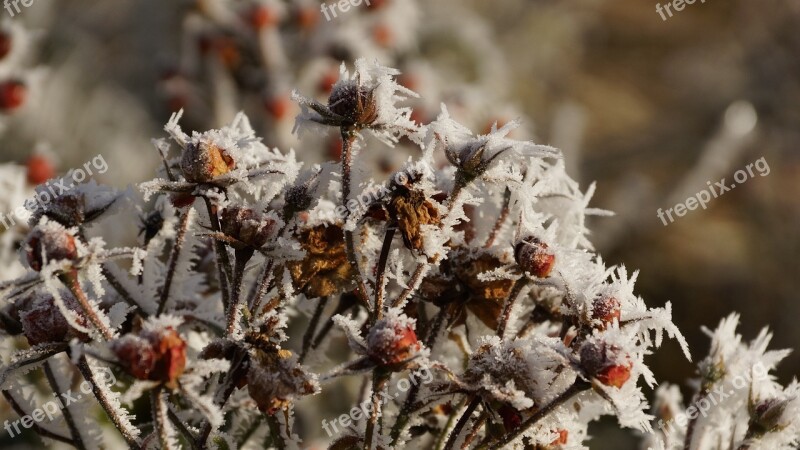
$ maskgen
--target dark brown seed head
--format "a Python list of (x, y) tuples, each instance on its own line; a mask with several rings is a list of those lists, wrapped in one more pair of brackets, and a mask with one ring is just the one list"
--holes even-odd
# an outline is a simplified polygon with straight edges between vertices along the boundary
[(346, 120), (345, 126), (356, 126), (362, 128), (368, 127), (374, 123), (378, 117), (378, 109), (374, 90), (357, 84), (354, 80), (336, 85), (333, 90), (329, 98), (328, 105), (329, 109)]

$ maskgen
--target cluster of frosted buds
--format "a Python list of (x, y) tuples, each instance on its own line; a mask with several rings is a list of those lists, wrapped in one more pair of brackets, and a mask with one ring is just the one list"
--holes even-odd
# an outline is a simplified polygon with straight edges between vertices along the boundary
[(389, 316), (376, 322), (370, 330), (367, 336), (367, 354), (376, 364), (392, 369), (401, 368), (421, 351), (421, 344), (417, 339), (412, 320), (399, 320), (394, 316)]
[(37, 271), (41, 271), (45, 265), (53, 261), (77, 261), (79, 256), (75, 236), (63, 226), (55, 222), (47, 221), (44, 225), (40, 225), (36, 227), (31, 231), (26, 240), (25, 249), (28, 263), (33, 270)]
[(602, 341), (588, 340), (581, 346), (579, 351), (580, 359), (580, 365), (588, 377), (595, 379), (605, 385), (620, 388), (630, 379), (633, 364), (622, 350), (615, 346), (606, 343)]
[(540, 278), (545, 278), (549, 276), (555, 263), (555, 256), (545, 243), (535, 237), (531, 236), (523, 239), (516, 244), (514, 251), (515, 258), (518, 265), (523, 271), (533, 276)]
[(236, 165), (232, 157), (223, 149), (213, 143), (205, 141), (201, 141), (196, 143), (189, 143), (183, 151), (181, 157), (180, 166), (183, 174), (187, 181), (194, 183), (209, 183), (235, 169)]
[(161, 382), (172, 388), (176, 387), (178, 378), (182, 375), (186, 366), (186, 343), (175, 329), (170, 326), (160, 330), (144, 330), (136, 334), (128, 334), (112, 342), (111, 347), (119, 362), (127, 372), (137, 379)]
[(297, 238), (305, 252), (305, 257), (298, 261), (291, 261), (287, 263), (296, 289), (305, 294), (307, 298), (315, 298), (338, 294), (351, 288), (354, 269), (348, 260), (345, 247), (344, 232), (340, 225), (331, 224), (318, 226), (298, 231)]

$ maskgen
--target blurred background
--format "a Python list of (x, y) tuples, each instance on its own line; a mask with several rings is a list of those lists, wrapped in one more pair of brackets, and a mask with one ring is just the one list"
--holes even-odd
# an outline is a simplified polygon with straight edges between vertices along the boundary
[[(160, 162), (149, 139), (157, 136), (172, 112), (184, 107), (186, 128), (202, 130), (224, 124), (239, 110), (245, 110), (267, 143), (285, 149), (292, 147), (307, 161), (334, 159), (338, 150), (325, 135), (299, 144), (291, 131), (297, 108), (288, 98), (292, 88), (323, 98), (337, 76), (339, 61), (367, 55), (404, 71), (401, 82), (423, 96), (413, 102), (417, 121), (434, 119), (443, 101), (457, 118), (479, 133), (518, 116), (526, 125), (515, 136), (563, 148), (570, 174), (586, 189), (593, 180), (599, 183), (593, 206), (615, 211), (618, 217), (598, 219), (590, 225), (597, 248), (608, 262), (641, 270), (637, 291), (653, 307), (672, 301), (676, 321), (699, 359), (709, 348), (700, 326), (714, 327), (729, 311), (741, 312), (744, 337), (751, 338), (765, 325), (774, 330), (774, 348), (800, 347), (800, 110), (800, 2), (735, 0), (696, 2), (664, 21), (655, 9), (658, 1), (608, 0), (561, 1), (545, 0), (375, 0), (326, 22), (318, 1), (127, 0), (62, 2), (38, 0), (12, 18), (4, 9), (1, 33), (11, 39), (10, 51), (0, 63), (0, 162), (26, 166), (30, 174), (32, 154), (41, 156), (60, 171), (79, 166), (102, 153), (110, 169), (95, 179), (121, 187), (151, 177)], [(755, 177), (665, 227), (657, 215), (724, 177), (730, 184), (736, 171), (761, 158), (769, 165), (769, 175)], [(658, 378), (680, 384), (695, 373), (672, 341), (649, 361)], [(628, 432), (597, 426), (592, 448), (633, 448)], [(388, 171), (414, 151), (375, 154), (375, 173)], [(778, 371), (783, 383), (800, 372), (800, 355), (793, 354)]]

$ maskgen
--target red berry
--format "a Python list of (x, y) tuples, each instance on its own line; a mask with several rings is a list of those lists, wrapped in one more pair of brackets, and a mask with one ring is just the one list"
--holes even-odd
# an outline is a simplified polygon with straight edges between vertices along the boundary
[(373, 38), (376, 44), (382, 47), (387, 48), (391, 46), (394, 42), (394, 33), (388, 25), (384, 24), (379, 24), (374, 27), (372, 31)]
[(5, 32), (0, 32), (0, 61), (4, 58), (11, 52), (12, 46), (12, 39), (11, 35)]
[(254, 29), (258, 30), (275, 25), (278, 21), (278, 16), (269, 8), (261, 6), (256, 6), (248, 13), (248, 21)]
[(594, 377), (607, 386), (612, 386), (620, 389), (630, 378), (631, 374), (631, 364), (627, 365), (616, 365), (608, 367), (602, 370)]
[(568, 431), (564, 429), (558, 429), (554, 431), (557, 432), (559, 436), (550, 443), (551, 446), (562, 445), (563, 445), (567, 444), (568, 438)]
[(595, 299), (593, 303), (592, 318), (594, 320), (600, 320), (602, 329), (614, 322), (614, 320), (619, 321), (621, 312), (620, 309), (620, 302), (614, 297), (607, 296), (609, 297), (599, 297)]
[(111, 347), (121, 365), (132, 375), (137, 379), (155, 381), (161, 381), (173, 385), (185, 369), (186, 361), (186, 343), (173, 328), (169, 327), (160, 331), (145, 331), (138, 336), (130, 334), (112, 343)]
[(39, 185), (54, 177), (56, 174), (55, 168), (49, 159), (40, 155), (33, 155), (26, 161), (27, 171), (27, 180), (30, 185)]
[(288, 114), (292, 104), (291, 100), (286, 96), (277, 96), (266, 100), (265, 105), (268, 112), (274, 117), (278, 120), (285, 118)]
[(27, 95), (27, 90), (26, 85), (19, 81), (13, 80), (0, 84), (0, 111), (7, 112), (17, 109), (24, 103)]
[(517, 263), (521, 269), (539, 278), (546, 278), (550, 273), (555, 263), (555, 255), (551, 252), (546, 244), (534, 237), (528, 237), (519, 242), (515, 248), (515, 258)]
[(376, 323), (370, 331), (368, 337), (369, 353), (372, 359), (377, 362), (387, 366), (397, 365), (409, 360), (420, 347), (420, 345), (412, 325), (404, 325), (393, 320), (385, 319)]
[(296, 19), (299, 26), (304, 29), (310, 29), (315, 27), (319, 19), (319, 13), (318, 8), (310, 7), (302, 7), (297, 10), (296, 15)]
[(318, 90), (322, 93), (328, 94), (332, 91), (333, 87), (339, 78), (339, 74), (338, 70), (332, 69), (326, 73), (318, 83)]

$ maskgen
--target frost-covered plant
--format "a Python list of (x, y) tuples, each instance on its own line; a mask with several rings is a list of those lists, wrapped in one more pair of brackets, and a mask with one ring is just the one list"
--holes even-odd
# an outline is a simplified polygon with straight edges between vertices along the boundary
[[(138, 185), (144, 198), (88, 184), (66, 193), (32, 215), (31, 230), (22, 243), (21, 256), (30, 270), (1, 286), (6, 305), (0, 316), (3, 331), (21, 348), (0, 371), (0, 387), (19, 414), (25, 414), (33, 397), (20, 376), (42, 366), (53, 391), (66, 389), (76, 372), (92, 385), (95, 399), (130, 448), (299, 448), (321, 435), (316, 423), (325, 417), (313, 398), (335, 390), (340, 380), (361, 379), (363, 401), (340, 398), (338, 406), (353, 418), (320, 444), (332, 449), (440, 448), (585, 448), (589, 424), (604, 415), (615, 416), (620, 425), (651, 434), (654, 420), (643, 387), (658, 384), (644, 361), (668, 336), (678, 341), (688, 359), (689, 349), (671, 318), (671, 305), (651, 309), (632, 291), (637, 277), (622, 267), (606, 267), (587, 237), (586, 216), (608, 214), (588, 206), (595, 186), (585, 192), (567, 175), (559, 150), (508, 137), (519, 124), (513, 121), (477, 135), (453, 119), (444, 105), (435, 121), (418, 124), (402, 101), (416, 94), (397, 83), (398, 72), (369, 60), (358, 60), (352, 73), (343, 68), (326, 103), (294, 95), (304, 109), (297, 126), (330, 129), (343, 141), (340, 162), (304, 166), (293, 153), (264, 146), (242, 113), (228, 126), (204, 132), (184, 133), (178, 112), (164, 127), (170, 138), (153, 141), (164, 162), (156, 178)], [(783, 389), (770, 378), (749, 377), (749, 385), (705, 417), (681, 426), (664, 425), (680, 404), (673, 390), (660, 387), (656, 412), (663, 424), (649, 439), (655, 448), (792, 448), (798, 436), (797, 382)], [(730, 319), (715, 333), (712, 354), (702, 362), (698, 403), (735, 376), (761, 363), (768, 373), (786, 353), (766, 351), (766, 333), (749, 346), (741, 344)], [(40, 436), (84, 448), (110, 448), (88, 404), (62, 408), (64, 426), (36, 424)], [(386, 179), (371, 179), (359, 154), (381, 152), (397, 141), (418, 147), (417, 155)], [(141, 241), (135, 247), (115, 247), (93, 234), (92, 223), (121, 217), (124, 225), (137, 207), (141, 212)], [(113, 370), (118, 384), (106, 387), (97, 377), (100, 370)], [(425, 370), (432, 374), (430, 383), (408, 383), (409, 374)], [(399, 396), (392, 391), (404, 378), (409, 389)], [(130, 259), (127, 272), (116, 261)], [(355, 418), (359, 403), (369, 406)], [(346, 340), (350, 349), (332, 344)]]

